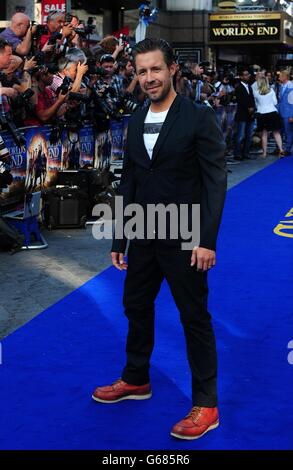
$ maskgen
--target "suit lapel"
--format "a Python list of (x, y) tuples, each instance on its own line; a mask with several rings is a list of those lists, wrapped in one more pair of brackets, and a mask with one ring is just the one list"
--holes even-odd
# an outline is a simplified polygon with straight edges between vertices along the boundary
[(182, 98), (178, 95), (177, 95), (172, 104), (170, 108), (161, 130), (154, 148), (151, 163), (152, 167), (154, 163), (164, 142), (168, 135), (177, 117), (177, 116)]
[(139, 145), (141, 149), (141, 154), (144, 161), (147, 165), (149, 168), (150, 164), (150, 159), (144, 143), (144, 123), (149, 109), (148, 105), (145, 109), (143, 109), (137, 121), (137, 137), (139, 141)]

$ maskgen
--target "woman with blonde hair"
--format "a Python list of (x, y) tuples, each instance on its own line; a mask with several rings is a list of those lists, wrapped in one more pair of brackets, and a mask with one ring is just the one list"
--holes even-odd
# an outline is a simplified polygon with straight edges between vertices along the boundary
[(282, 141), (280, 130), (282, 127), (282, 122), (276, 106), (277, 104), (277, 98), (274, 90), (270, 88), (268, 80), (265, 76), (260, 76), (257, 81), (257, 86), (254, 90), (254, 96), (256, 105), (257, 119), (257, 129), (262, 132), (261, 138), (262, 140), (262, 147), (263, 151), (262, 158), (266, 158), (267, 154), (267, 148), (268, 132), (272, 131), (276, 143), (279, 150), (279, 156), (283, 156)]

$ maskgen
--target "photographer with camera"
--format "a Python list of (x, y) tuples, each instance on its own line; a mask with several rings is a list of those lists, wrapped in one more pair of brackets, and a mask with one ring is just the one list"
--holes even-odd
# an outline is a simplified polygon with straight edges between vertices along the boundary
[[(60, 91), (63, 93), (69, 91), (75, 92), (79, 92), (81, 87), (82, 80), (89, 67), (86, 64), (76, 60), (74, 56), (74, 52), (72, 52), (69, 57), (65, 56), (60, 58), (58, 62), (58, 73), (54, 75), (52, 83), (50, 87), (57, 96)], [(76, 56), (79, 57), (79, 51), (80, 50), (76, 49)]]
[(36, 31), (36, 26), (30, 26), (30, 18), (26, 15), (20, 12), (13, 15), (11, 19), (11, 25), (7, 28), (0, 34), (0, 38), (7, 40), (11, 44), (13, 52), (14, 53), (20, 56), (26, 56), (30, 52), (32, 44), (32, 38)]
[(6, 86), (6, 75), (2, 72), (10, 65), (12, 57), (12, 46), (4, 39), (0, 38), (0, 127), (9, 130), (13, 137), (16, 143), (20, 146), (24, 145), (25, 141), (24, 136), (19, 132), (14, 123), (12, 114), (11, 109), (11, 99), (15, 99), (18, 94), (17, 90), (10, 86)]
[(176, 92), (182, 96), (184, 96), (190, 98), (192, 97), (192, 87), (191, 82), (194, 78), (193, 74), (190, 69), (183, 64), (182, 65), (178, 64), (177, 66), (178, 68), (174, 80), (174, 85)]
[(64, 94), (60, 93), (56, 98), (56, 95), (50, 88), (53, 78), (53, 73), (49, 67), (43, 67), (33, 73), (33, 81), (35, 85), (36, 99), (36, 103), (34, 113), (34, 115), (27, 118), (24, 125), (32, 125), (41, 126), (50, 123), (50, 121), (55, 119), (59, 110), (61, 106), (65, 101), (67, 97), (67, 93)]
[(47, 17), (47, 25), (38, 25), (39, 29), (41, 33), (38, 42), (38, 49), (43, 52), (48, 53), (58, 52), (62, 52), (64, 46), (71, 35), (73, 31), (73, 27), (69, 24), (65, 24), (65, 18), (63, 14), (57, 11), (52, 10)]

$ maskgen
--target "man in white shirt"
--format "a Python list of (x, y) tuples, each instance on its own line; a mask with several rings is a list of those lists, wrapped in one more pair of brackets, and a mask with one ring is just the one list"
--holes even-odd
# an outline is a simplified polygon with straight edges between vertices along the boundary
[[(216, 379), (217, 375), (215, 340), (210, 315), (207, 309), (207, 273), (216, 263), (216, 240), (226, 193), (225, 142), (215, 113), (210, 107), (195, 104), (175, 92), (172, 81), (177, 69), (171, 46), (163, 39), (147, 38), (136, 45), (136, 70), (141, 88), (151, 102), (150, 107), (134, 113), (129, 122), (125, 161), (118, 194), (123, 197), (124, 207), (137, 203), (145, 214), (148, 229), (149, 221), (147, 211), (155, 204), (167, 208), (171, 204), (181, 210), (183, 203), (190, 213), (194, 204), (200, 204), (200, 240), (185, 250), (181, 245), (180, 235), (174, 237), (170, 235), (172, 223), (166, 221), (165, 235), (160, 237), (160, 215), (154, 226), (155, 230), (147, 231), (141, 225), (138, 229), (144, 232), (143, 237), (132, 238), (129, 247), (127, 264), (124, 258), (128, 232), (122, 239), (115, 235), (112, 247), (112, 263), (118, 270), (127, 270), (124, 292), (124, 305), (129, 324), (126, 350), (127, 362), (120, 379), (108, 386), (97, 387), (93, 394), (93, 400), (104, 403), (113, 403), (127, 399), (142, 400), (150, 398), (152, 394), (149, 375), (150, 359), (154, 344), (154, 302), (164, 278), (166, 278), (179, 311), (185, 334), (188, 358), (192, 377), (192, 408), (189, 415), (173, 426), (171, 435), (180, 439), (196, 439), (218, 426)], [(178, 218), (175, 226), (179, 229), (180, 223)], [(124, 219), (124, 231), (127, 224)]]

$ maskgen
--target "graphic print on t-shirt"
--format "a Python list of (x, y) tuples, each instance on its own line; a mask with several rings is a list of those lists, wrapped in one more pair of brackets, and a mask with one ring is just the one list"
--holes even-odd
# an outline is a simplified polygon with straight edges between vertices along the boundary
[(151, 160), (152, 158), (153, 150), (166, 117), (169, 110), (164, 111), (159, 113), (154, 113), (149, 109), (145, 120), (144, 127), (144, 136), (143, 134), (145, 146), (149, 156)]

